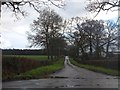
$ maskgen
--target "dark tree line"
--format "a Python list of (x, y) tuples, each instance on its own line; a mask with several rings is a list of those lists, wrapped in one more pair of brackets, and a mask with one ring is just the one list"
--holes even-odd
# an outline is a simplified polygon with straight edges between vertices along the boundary
[(3, 49), (2, 51), (2, 55), (47, 55), (46, 50), (42, 49), (36, 50), (22, 49), (24, 50), (20, 49)]

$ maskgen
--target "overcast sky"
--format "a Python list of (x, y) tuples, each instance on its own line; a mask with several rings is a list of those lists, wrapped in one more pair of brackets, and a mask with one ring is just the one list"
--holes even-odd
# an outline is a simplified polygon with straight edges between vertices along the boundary
[[(26, 7), (22, 7), (30, 14), (27, 17), (23, 18), (20, 19), (22, 20), (16, 20), (16, 19), (10, 11), (4, 7), (2, 7), (1, 18), (2, 26), (0, 31), (1, 33), (0, 42), (1, 40), (0, 48), (5, 48), (10, 49), (8, 48), (23, 49), (28, 49), (29, 42), (28, 44), (27, 38), (26, 31), (29, 31), (30, 29), (30, 25), (34, 19), (36, 19), (38, 17), (38, 13), (33, 9), (27, 6), (24, 6)], [(90, 18), (93, 18), (93, 14), (88, 13), (85, 9), (86, 3), (86, 1), (84, 0), (66, 0), (66, 6), (65, 4), (64, 9), (58, 8), (54, 6), (51, 6), (52, 10), (53, 9), (60, 15), (65, 19), (68, 19), (74, 16), (78, 16), (82, 17), (87, 16)], [(95, 18), (99, 20), (101, 19), (104, 20), (115, 20), (118, 16), (118, 12), (116, 11), (113, 12), (109, 11), (110, 12), (105, 13), (107, 12), (102, 12)]]

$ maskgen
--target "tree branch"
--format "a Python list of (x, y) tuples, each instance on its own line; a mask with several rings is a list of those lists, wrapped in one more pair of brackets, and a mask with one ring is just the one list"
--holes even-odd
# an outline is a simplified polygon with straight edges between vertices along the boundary
[[(94, 18), (101, 12), (99, 11), (108, 11), (116, 7), (120, 7), (120, 1), (117, 1), (113, 2), (115, 1), (111, 1), (105, 2), (107, 1), (103, 2), (100, 2), (97, 0), (96, 1), (94, 0), (94, 2), (92, 2), (90, 1), (86, 8), (88, 11), (93, 12), (97, 12), (97, 13)], [(105, 7), (108, 6), (110, 7)]]

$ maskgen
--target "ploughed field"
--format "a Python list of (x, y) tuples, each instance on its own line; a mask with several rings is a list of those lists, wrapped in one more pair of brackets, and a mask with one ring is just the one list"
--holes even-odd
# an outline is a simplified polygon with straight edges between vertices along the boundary
[[(49, 60), (48, 61), (47, 56), (30, 55), (3, 55), (2, 60), (2, 80), (5, 81), (11, 80), (26, 79), (36, 78), (40, 78), (40, 77), (36, 77), (36, 75), (41, 76), (41, 77), (46, 75), (49, 73), (46, 73), (49, 72), (50, 73), (55, 71), (55, 69), (53, 68), (54, 64), (55, 66), (58, 61), (60, 61), (62, 63), (59, 63), (61, 66), (57, 65), (56, 68), (59, 69), (62, 67), (63, 58), (61, 61), (59, 60)], [(45, 69), (48, 69), (51, 65), (52, 67), (51, 66), (52, 70), (48, 70), (48, 71)], [(47, 71), (48, 72), (44, 72), (46, 71)], [(58, 67), (60, 68), (57, 68)], [(42, 75), (39, 75), (40, 74)]]

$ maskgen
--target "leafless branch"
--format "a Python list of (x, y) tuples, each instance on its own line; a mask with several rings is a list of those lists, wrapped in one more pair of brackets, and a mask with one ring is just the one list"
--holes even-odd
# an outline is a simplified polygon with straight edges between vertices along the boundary
[(89, 1), (89, 3), (86, 8), (89, 12), (97, 12), (97, 15), (96, 13), (95, 17), (102, 11), (108, 11), (116, 7), (120, 7), (120, 1), (101, 1), (101, 2), (98, 0), (94, 0), (93, 2)]
[(40, 13), (40, 8), (41, 10), (42, 5), (47, 6), (51, 3), (52, 4), (59, 8), (60, 8), (64, 5), (64, 1), (63, 3), (62, 0), (57, 1), (61, 3), (60, 4), (56, 4), (55, 1), (56, 0), (51, 0), (43, 1), (39, 0), (29, 1), (31, 0), (26, 1), (22, 0), (23, 1), (12, 1), (14, 2), (10, 1), (12, 2), (8, 1), (10, 2), (6, 1), (2, 1), (2, 5), (6, 5), (8, 9), (9, 7), (10, 11), (11, 9), (13, 13), (14, 12), (16, 16), (18, 13), (22, 14), (23, 17), (27, 11), (22, 10), (21, 7), (27, 4), (31, 6), (33, 8), (35, 8), (33, 9), (39, 13)]

